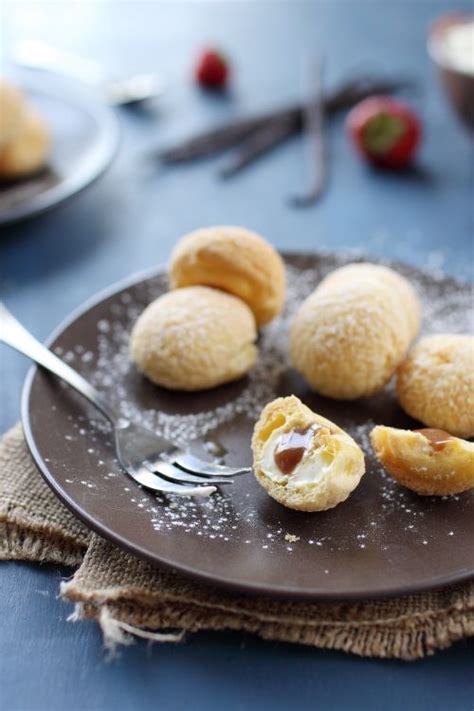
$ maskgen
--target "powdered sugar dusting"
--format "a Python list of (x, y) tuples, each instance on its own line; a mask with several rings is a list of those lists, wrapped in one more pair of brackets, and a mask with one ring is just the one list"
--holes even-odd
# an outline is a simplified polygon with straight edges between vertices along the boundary
[[(406, 533), (413, 538), (413, 545), (430, 546), (433, 542), (424, 532), (423, 519), (435, 504), (429, 499), (414, 501), (413, 495), (397, 485), (372, 459), (369, 434), (377, 419), (368, 418), (341, 423), (361, 446), (371, 463), (371, 476), (380, 476), (378, 503), (353, 530), (349, 526), (341, 538), (320, 533), (315, 524), (310, 535), (296, 535), (285, 522), (286, 511), (278, 507), (274, 516), (263, 519), (259, 507), (265, 495), (255, 482), (243, 485), (238, 481), (231, 492), (225, 488), (206, 501), (155, 495), (143, 489), (124, 475), (115, 457), (107, 423), (98, 416), (90, 417), (81, 414), (69, 420), (64, 444), (72, 446), (77, 438), (86, 438), (88, 456), (95, 476), (79, 480), (90, 496), (103, 494), (110, 481), (121, 488), (124, 502), (135, 507), (138, 525), (149, 526), (150, 532), (167, 533), (178, 531), (209, 541), (227, 541), (236, 535), (245, 545), (256, 546), (270, 556), (276, 550), (290, 554), (305, 545), (317, 550), (339, 551), (356, 546), (362, 556), (376, 543), (380, 550), (389, 552), (393, 543), (386, 537), (387, 521), (393, 516), (402, 516)], [(240, 417), (247, 422), (249, 433), (265, 404), (280, 394), (281, 380), (288, 371), (288, 333), (291, 320), (301, 301), (309, 295), (328, 272), (351, 261), (360, 261), (353, 256), (326, 254), (308, 268), (306, 259), (294, 257), (288, 265), (288, 296), (284, 313), (263, 330), (259, 340), (259, 361), (243, 383), (231, 390), (215, 407), (208, 409), (206, 398), (201, 396), (199, 407), (193, 399), (189, 414), (175, 414), (172, 407), (159, 409), (153, 403), (153, 387), (139, 379), (129, 356), (129, 336), (131, 328), (145, 305), (168, 289), (166, 275), (158, 275), (122, 292), (111, 300), (106, 311), (97, 322), (96, 349), (87, 350), (80, 343), (66, 351), (57, 348), (57, 353), (83, 372), (91, 381), (123, 415), (184, 446), (195, 440), (210, 438), (219, 440), (219, 430)], [(434, 276), (403, 267), (398, 270), (411, 281), (423, 304), (423, 333), (466, 333), (473, 329), (472, 294), (470, 290), (440, 276), (438, 270)], [(131, 382), (135, 388), (148, 388), (145, 400), (131, 392)], [(209, 458), (223, 453), (210, 444), (207, 448)], [(364, 480), (353, 497), (363, 497)], [(449, 536), (455, 536), (455, 531), (450, 529)]]

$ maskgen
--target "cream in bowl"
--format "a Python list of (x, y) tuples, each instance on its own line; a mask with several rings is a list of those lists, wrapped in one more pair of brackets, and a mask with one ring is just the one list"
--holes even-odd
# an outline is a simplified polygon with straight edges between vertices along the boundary
[(428, 46), (429, 53), (437, 66), (444, 89), (460, 118), (470, 130), (474, 130), (474, 16), (458, 14), (450, 14), (439, 18), (432, 24), (429, 35)]

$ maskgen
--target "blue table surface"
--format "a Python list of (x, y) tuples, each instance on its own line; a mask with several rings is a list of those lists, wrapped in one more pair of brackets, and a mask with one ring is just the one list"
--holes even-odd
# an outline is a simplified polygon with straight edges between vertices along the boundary
[[(156, 68), (167, 79), (167, 92), (157, 106), (146, 111), (120, 110), (123, 138), (119, 155), (105, 177), (78, 197), (53, 212), (4, 230), (0, 236), (0, 284), (2, 297), (28, 328), (42, 339), (75, 307), (96, 291), (132, 272), (165, 261), (176, 238), (193, 228), (214, 223), (241, 224), (256, 229), (282, 249), (350, 248), (443, 271), (461, 278), (473, 278), (472, 147), (444, 101), (425, 49), (426, 28), (431, 18), (450, 9), (450, 2), (386, 0), (330, 0), (323, 2), (160, 3), (156, 2), (4, 3), (2, 36), (5, 41), (35, 37), (96, 58), (117, 74)], [(67, 623), (69, 607), (56, 598), (60, 579), (71, 571), (13, 562), (0, 564), (0, 709), (12, 710), (173, 709), (326, 709), (468, 711), (474, 707), (473, 639), (417, 663), (362, 659), (344, 654), (269, 642), (233, 633), (197, 634), (178, 646), (136, 644), (111, 663), (104, 661), (100, 632), (94, 623)], [(197, 129), (233, 116), (286, 103), (299, 96), (301, 56), (322, 49), (326, 59), (328, 84), (352, 71), (383, 72), (414, 77), (417, 86), (410, 98), (425, 120), (425, 133), (416, 173), (384, 176), (366, 168), (350, 150), (340, 120), (332, 122), (329, 132), (330, 188), (319, 205), (300, 211), (289, 208), (286, 198), (306, 179), (302, 141), (291, 141), (230, 182), (216, 180), (217, 160), (211, 159), (175, 169), (159, 168), (150, 157), (152, 147), (168, 144)], [(191, 64), (201, 44), (221, 45), (231, 58), (235, 71), (232, 93), (224, 99), (201, 94), (190, 81)], [(18, 420), (21, 387), (29, 363), (15, 352), (1, 347), (0, 433)]]

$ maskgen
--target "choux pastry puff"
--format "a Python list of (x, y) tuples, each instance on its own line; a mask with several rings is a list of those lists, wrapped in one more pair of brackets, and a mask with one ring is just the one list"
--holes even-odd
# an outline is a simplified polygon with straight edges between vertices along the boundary
[(14, 135), (18, 132), (25, 108), (24, 101), (21, 93), (18, 89), (7, 82), (0, 79), (0, 151), (6, 143), (12, 139)]
[(365, 471), (365, 464), (363, 452), (353, 439), (335, 424), (312, 411), (295, 396), (275, 399), (265, 407), (254, 429), (252, 443), (254, 462), (254, 472), (257, 480), (270, 496), (288, 508), (312, 512), (330, 509), (347, 499), (359, 483)]
[(0, 178), (11, 180), (26, 177), (35, 173), (44, 167), (50, 147), (50, 135), (45, 123), (37, 111), (27, 108), (23, 116), (17, 131), (10, 140), (0, 148)]
[(416, 294), (406, 279), (387, 267), (366, 263), (348, 265), (329, 274), (299, 308), (292, 323), (290, 338), (290, 354), (293, 365), (317, 392), (336, 399), (354, 399), (371, 395), (381, 389), (388, 381), (404, 358), (409, 345), (419, 330), (420, 307)]
[(462, 438), (474, 437), (474, 336), (466, 335), (440, 334), (422, 338), (409, 353), (407, 358), (399, 368), (397, 376), (397, 393), (401, 406), (409, 415), (425, 424), (429, 428), (439, 428)]
[(442, 430), (430, 428), (410, 431), (376, 425), (370, 435), (373, 448), (379, 461), (390, 474), (402, 485), (422, 495), (449, 495), (458, 494), (474, 487), (474, 444), (453, 436)]
[(243, 301), (219, 290), (201, 286), (193, 286), (168, 292), (151, 303), (142, 313), (133, 327), (130, 344), (132, 357), (139, 369), (153, 382), (169, 389), (191, 391), (210, 388), (240, 378), (254, 365), (257, 357), (257, 349), (254, 343), (257, 336), (255, 320), (251, 311)]
[(241, 227), (225, 226), (216, 226), (196, 230), (185, 236), (178, 242), (172, 254), (169, 269), (171, 288), (177, 288), (192, 285), (206, 285), (224, 290), (242, 299), (252, 311), (259, 327), (269, 322), (282, 310), (285, 298), (286, 278), (284, 263), (277, 251), (259, 235)]

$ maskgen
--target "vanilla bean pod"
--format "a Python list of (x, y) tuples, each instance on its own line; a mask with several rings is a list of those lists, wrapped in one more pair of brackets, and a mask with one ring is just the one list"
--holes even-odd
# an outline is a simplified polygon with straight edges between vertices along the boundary
[(261, 155), (280, 143), (295, 132), (296, 117), (289, 117), (284, 121), (280, 119), (268, 122), (263, 126), (253, 132), (241, 145), (234, 159), (230, 159), (219, 172), (219, 176), (223, 178), (227, 178), (231, 177), (249, 163), (253, 162), (258, 155)]
[[(223, 126), (203, 132), (175, 146), (158, 152), (158, 158), (165, 163), (172, 164), (186, 162), (217, 153), (242, 143), (242, 167), (264, 152), (277, 145), (288, 136), (301, 130), (302, 124), (303, 107), (298, 104), (254, 117), (237, 120)], [(362, 99), (374, 93), (392, 93), (407, 85), (407, 81), (380, 80), (368, 78), (348, 81), (327, 95), (323, 102), (325, 113), (330, 114), (350, 107)], [(224, 169), (227, 175), (239, 169), (238, 165)], [(248, 148), (254, 146), (253, 152)], [(248, 139), (249, 145), (244, 144)]]
[(159, 151), (158, 156), (164, 163), (177, 163), (190, 161), (202, 157), (233, 147), (255, 131), (258, 131), (271, 122), (278, 121), (284, 122), (289, 119), (297, 122), (300, 109), (297, 105), (248, 119), (242, 119), (220, 127), (206, 131), (173, 147)]
[[(301, 131), (303, 126), (303, 113), (301, 109), (296, 113), (287, 116), (287, 121), (276, 119), (277, 127), (269, 122), (251, 135), (237, 146), (235, 151), (218, 174), (225, 178), (233, 176), (262, 156), (275, 148), (292, 135)], [(407, 86), (407, 82), (397, 82), (362, 80), (358, 82), (349, 82), (324, 100), (324, 113), (329, 116), (342, 110), (350, 108), (364, 98), (373, 94), (393, 93), (403, 87)]]

